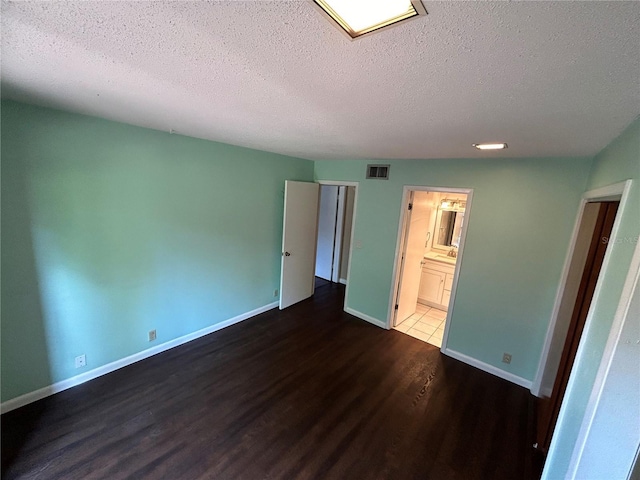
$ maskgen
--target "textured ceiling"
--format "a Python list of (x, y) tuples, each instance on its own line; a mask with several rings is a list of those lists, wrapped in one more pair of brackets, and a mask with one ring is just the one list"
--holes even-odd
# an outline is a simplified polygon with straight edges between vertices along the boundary
[[(116, 1), (2, 2), (2, 96), (176, 133), (312, 159), (349, 158), (443, 158), (497, 156), (591, 156), (604, 147), (640, 113), (640, 2), (424, 2), (429, 15), (355, 41), (348, 41), (306, 1), (138, 2)], [(506, 152), (483, 153), (471, 148), (472, 142), (508, 142)]]

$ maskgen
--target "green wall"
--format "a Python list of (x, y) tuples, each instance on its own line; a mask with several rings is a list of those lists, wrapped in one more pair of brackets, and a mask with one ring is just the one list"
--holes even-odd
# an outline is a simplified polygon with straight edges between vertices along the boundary
[(576, 358), (560, 416), (547, 460), (543, 477), (550, 480), (565, 477), (595, 379), (631, 261), (640, 233), (640, 190), (638, 184), (640, 180), (640, 119), (636, 119), (619, 137), (596, 156), (586, 189), (590, 190), (618, 183), (629, 179), (633, 180), (627, 205), (621, 216), (618, 237), (619, 241), (611, 244), (608, 250), (610, 262), (607, 268), (601, 272), (602, 289), (592, 306), (594, 319), (582, 335), (582, 354)]
[[(274, 302), (279, 280), (284, 179), (313, 180), (313, 162), (130, 126), (90, 117), (2, 101), (2, 283), (1, 396), (2, 402)], [(76, 370), (73, 358), (85, 353), (88, 366)], [(158, 340), (149, 344), (146, 332), (157, 328)]]
[[(506, 159), (481, 159), (398, 161), (382, 162), (391, 164), (390, 180), (365, 180), (366, 160), (316, 162), (316, 178), (322, 180), (360, 181), (357, 203), (354, 240), (362, 242), (362, 248), (353, 250), (347, 306), (383, 322), (387, 319), (401, 203), (404, 185), (474, 188), (473, 203), (469, 215), (468, 231), (447, 347), (529, 381), (533, 380), (544, 340), (579, 203), (587, 181), (591, 160), (576, 158)], [(503, 351), (514, 356), (510, 365), (501, 363)]]
[[(1, 352), (2, 402), (274, 302), (273, 290), (278, 288), (284, 179), (313, 180), (314, 162), (130, 126), (4, 100), (2, 104), (2, 199)], [(386, 321), (403, 185), (474, 188), (467, 240), (449, 338), (449, 348), (528, 380), (534, 377), (581, 194), (587, 190), (629, 179), (640, 181), (640, 119), (592, 161), (580, 158), (427, 160), (391, 161), (391, 180), (365, 180), (365, 160), (315, 162), (316, 179), (360, 181), (354, 236), (363, 246), (353, 251), (347, 306), (382, 321)], [(575, 377), (567, 393), (567, 414), (560, 421), (545, 470), (546, 479), (563, 478), (565, 473), (634, 248), (640, 231), (640, 192), (634, 184), (619, 235), (632, 241), (612, 245), (611, 263), (603, 275), (605, 287), (594, 305), (597, 320), (584, 337), (589, 346), (577, 361)], [(88, 366), (75, 370), (74, 357), (86, 353)], [(514, 354), (511, 366), (500, 363), (503, 351)], [(149, 344), (147, 331), (156, 328), (159, 339)]]

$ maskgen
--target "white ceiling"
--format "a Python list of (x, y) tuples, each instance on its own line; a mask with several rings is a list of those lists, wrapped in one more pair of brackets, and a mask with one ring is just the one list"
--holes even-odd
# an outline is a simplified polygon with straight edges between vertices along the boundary
[[(594, 156), (640, 114), (640, 2), (423, 2), (430, 14), (353, 42), (345, 38), (306, 1), (134, 2), (80, 1), (44, 2), (2, 2), (2, 96), (14, 99), (177, 133), (311, 159), (354, 158), (448, 158), (494, 156)], [(508, 142), (506, 152), (481, 153), (471, 147), (472, 142)]]

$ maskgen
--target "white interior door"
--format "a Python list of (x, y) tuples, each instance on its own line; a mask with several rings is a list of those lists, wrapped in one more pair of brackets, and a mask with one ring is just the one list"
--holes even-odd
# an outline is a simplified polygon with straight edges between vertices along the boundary
[(314, 288), (315, 261), (318, 214), (319, 185), (314, 183), (290, 181), (285, 181), (285, 191), (283, 223), (283, 235), (279, 308), (283, 309), (309, 297), (313, 294)]
[(316, 259), (315, 275), (326, 280), (332, 281), (332, 273), (334, 266), (334, 251), (336, 236), (338, 198), (339, 186), (323, 185), (320, 188), (320, 192)]
[(415, 312), (422, 271), (422, 265), (429, 228), (431, 213), (431, 207), (429, 203), (429, 192), (412, 192), (410, 200), (411, 210), (404, 211), (407, 217), (406, 226), (404, 255), (400, 280), (395, 321), (393, 325), (397, 325)]

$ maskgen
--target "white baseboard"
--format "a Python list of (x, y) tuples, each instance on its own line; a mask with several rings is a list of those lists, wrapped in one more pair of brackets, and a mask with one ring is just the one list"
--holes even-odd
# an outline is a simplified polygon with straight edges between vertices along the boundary
[(461, 361), (472, 366), (518, 385), (529, 389), (531, 388), (532, 382), (523, 378), (486, 363), (483, 362), (461, 353), (447, 348), (441, 351), (446, 355)]
[(339, 278), (339, 283), (345, 285), (347, 284), (347, 282), (346, 278)]
[(119, 369), (186, 343), (227, 327), (277, 307), (279, 302), (274, 302), (253, 310), (186, 335), (177, 338), (99, 367), (79, 375), (63, 380), (4, 402), (0, 406), (0, 413), (5, 413), (54, 394), (63, 391)]
[(353, 309), (349, 307), (345, 307), (345, 312), (357, 317), (381, 328), (387, 329), (386, 322), (384, 322), (368, 315)]
[(429, 301), (422, 298), (418, 297), (417, 303), (419, 303), (423, 305), (441, 310), (447, 311), (448, 309), (448, 305), (444, 305)]

